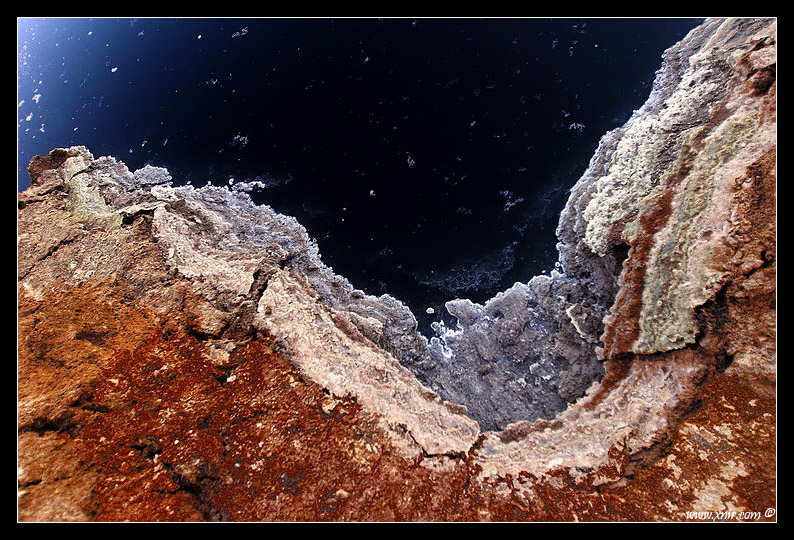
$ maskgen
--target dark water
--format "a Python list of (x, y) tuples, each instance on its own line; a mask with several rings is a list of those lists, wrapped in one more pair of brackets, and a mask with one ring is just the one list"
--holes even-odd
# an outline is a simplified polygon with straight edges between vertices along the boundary
[(691, 19), (400, 19), (18, 19), (19, 70), (18, 89), (18, 189), (29, 184), (24, 169), (31, 156), (59, 146), (86, 145), (96, 156), (113, 155), (134, 170), (146, 164), (168, 167), (177, 182), (198, 185), (258, 179), (270, 186), (253, 194), (255, 200), (297, 217), (317, 240), (325, 262), (369, 294), (389, 293), (409, 304), (427, 328), (429, 306), (438, 312), (445, 300), (459, 296), (481, 301), (519, 281), (552, 269), (556, 256), (554, 229), (570, 188), (584, 170), (602, 134), (624, 123), (646, 100), (663, 52), (701, 21)]

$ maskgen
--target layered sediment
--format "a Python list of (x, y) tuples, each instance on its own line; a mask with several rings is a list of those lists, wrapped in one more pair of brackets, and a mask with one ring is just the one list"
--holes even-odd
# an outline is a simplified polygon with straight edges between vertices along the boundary
[(552, 273), (517, 284), (482, 305), (461, 298), (446, 305), (457, 327), (437, 325), (430, 341), (418, 332), (415, 317), (397, 298), (368, 296), (324, 264), (316, 244), (296, 220), (252, 202), (244, 186), (194, 188), (176, 185), (167, 170), (151, 166), (132, 172), (113, 157), (95, 157), (84, 147), (57, 149), (30, 162), (31, 186), (18, 197), (18, 516), (21, 521), (145, 520), (685, 520), (694, 512), (748, 511), (773, 520), (776, 503), (776, 21), (763, 19), (707, 20), (666, 53), (648, 102), (622, 127), (604, 136), (585, 174), (572, 189), (558, 226), (559, 263)]

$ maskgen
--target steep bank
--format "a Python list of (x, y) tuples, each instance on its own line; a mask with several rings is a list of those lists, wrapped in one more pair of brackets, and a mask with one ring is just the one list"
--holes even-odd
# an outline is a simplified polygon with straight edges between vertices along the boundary
[(299, 223), (250, 201), (245, 187), (174, 187), (166, 170), (148, 167), (132, 173), (113, 157), (94, 158), (86, 148), (59, 149), (30, 162), (31, 187), (19, 196), (19, 519), (245, 519), (684, 519), (685, 511), (775, 507), (775, 307), (776, 22), (763, 20), (712, 20), (699, 27), (667, 53), (649, 101), (624, 127), (606, 135), (560, 219), (559, 271), (514, 286), (482, 306), (462, 299), (447, 304), (459, 325), (428, 341), (416, 332), (416, 319), (396, 298), (366, 296), (322, 263), (318, 250)]

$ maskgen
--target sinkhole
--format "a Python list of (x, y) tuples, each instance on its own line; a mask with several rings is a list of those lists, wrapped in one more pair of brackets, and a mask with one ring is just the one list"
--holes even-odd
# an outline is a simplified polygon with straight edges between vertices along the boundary
[[(483, 425), (497, 428), (519, 418), (551, 418), (604, 372), (590, 361), (593, 344), (577, 335), (554, 335), (559, 318), (578, 317), (587, 336), (598, 333), (593, 325), (611, 284), (593, 296), (573, 281), (553, 277), (558, 258), (556, 229), (570, 190), (588, 165), (602, 135), (624, 123), (646, 100), (663, 52), (700, 22), (693, 19), (342, 19), (206, 19), (72, 20), (42, 22), (19, 77), (19, 94), (39, 97), (19, 104), (21, 118), (41, 119), (41, 129), (21, 129), (19, 141), (20, 163), (56, 147), (84, 145), (97, 155), (115, 155), (135, 171), (147, 164), (168, 168), (175, 180), (197, 186), (259, 181), (251, 199), (297, 219), (316, 240), (325, 263), (369, 295), (388, 294), (408, 305), (429, 345), (424, 357), (400, 359), (425, 383), (451, 401), (465, 404)], [(549, 299), (570, 298), (580, 311), (561, 314)], [(113, 66), (105, 66), (106, 50), (114, 50)], [(57, 85), (57, 102), (49, 96)], [(49, 62), (56, 53), (63, 63)]]

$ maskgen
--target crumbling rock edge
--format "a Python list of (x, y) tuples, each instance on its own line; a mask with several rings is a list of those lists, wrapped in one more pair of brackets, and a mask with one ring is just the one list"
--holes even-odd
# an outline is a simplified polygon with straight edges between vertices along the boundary
[[(776, 24), (774, 20), (709, 20), (667, 52), (650, 99), (626, 125), (605, 136), (584, 176), (573, 189), (559, 226), (560, 271), (516, 285), (482, 306), (460, 299), (447, 304), (460, 323), (429, 341), (416, 332), (416, 320), (406, 307), (390, 296), (369, 297), (323, 264), (316, 245), (296, 220), (252, 203), (244, 187), (174, 187), (166, 170), (150, 166), (133, 173), (112, 157), (94, 158), (86, 147), (57, 149), (30, 162), (31, 187), (19, 195), (20, 427), (21, 448), (29, 450), (33, 435), (69, 449), (117, 412), (112, 403), (130, 397), (104, 388), (123, 384), (116, 371), (126, 356), (159, 358), (174, 347), (173, 358), (132, 385), (147, 385), (169, 373), (169, 363), (204, 362), (223, 392), (239, 387), (259, 342), (269, 344), (263, 358), (287, 357), (298, 379), (287, 370), (277, 376), (305, 393), (322, 391), (295, 403), (317, 403), (320, 422), (336, 422), (333, 410), (358, 407), (353, 414), (373, 430), (368, 448), (386, 449), (446, 479), (466, 471), (457, 495), (477, 492), (466, 515), (492, 518), (486, 500), (511, 498), (526, 516), (541, 516), (535, 500), (567, 485), (592, 494), (622, 489), (643, 470), (666, 467), (666, 478), (685, 465), (658, 459), (691, 451), (679, 435), (706, 425), (732, 442), (739, 440), (736, 424), (713, 421), (713, 403), (701, 424), (686, 424), (713, 387), (723, 388), (725, 402), (748, 413), (775, 396), (775, 316)], [(143, 454), (163, 457), (170, 482), (158, 494), (190, 503), (180, 519), (234, 519), (217, 495), (238, 485), (210, 452), (195, 463), (179, 453), (175, 437), (166, 451), (162, 442), (132, 443)], [(714, 497), (727, 507), (744, 505), (748, 470), (760, 470), (768, 477), (770, 444), (774, 455), (774, 410), (752, 420), (766, 445), (756, 459), (741, 451), (742, 461), (722, 460), (721, 475), (691, 483), (691, 500), (669, 503), (680, 509)], [(142, 317), (134, 327), (110, 330), (89, 320), (71, 334), (40, 322), (81, 310), (127, 313), (132, 307)], [(74, 362), (59, 339), (90, 348), (84, 376), (60, 369)], [(287, 495), (296, 496), (306, 472), (283, 469), (273, 479)], [(55, 489), (32, 472), (24, 456), (20, 482), (23, 493)], [(65, 476), (76, 488), (108, 482), (94, 463), (90, 474)], [(75, 307), (74, 295), (83, 290), (97, 298), (90, 307)], [(342, 488), (326, 505), (336, 509), (351, 493)], [(92, 501), (86, 519), (114, 509)], [(44, 316), (63, 292), (62, 315)], [(357, 474), (372, 469), (356, 450)], [(249, 411), (250, 418), (265, 418), (273, 407)], [(191, 410), (204, 401), (186, 391)], [(733, 390), (719, 381), (743, 379)], [(104, 326), (119, 324), (110, 314)], [(768, 489), (760, 499), (775, 500)]]

